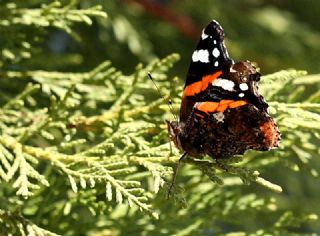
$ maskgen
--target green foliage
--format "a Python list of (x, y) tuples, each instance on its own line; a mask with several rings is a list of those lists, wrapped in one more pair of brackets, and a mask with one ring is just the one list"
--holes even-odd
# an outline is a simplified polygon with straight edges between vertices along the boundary
[(34, 46), (42, 42), (44, 36), (48, 28), (56, 28), (65, 31), (75, 37), (78, 37), (71, 28), (76, 22), (82, 22), (90, 25), (93, 21), (89, 17), (96, 16), (106, 17), (105, 13), (101, 11), (101, 7), (94, 7), (86, 9), (76, 9), (76, 2), (72, 1), (67, 5), (62, 5), (62, 3), (58, 1), (53, 1), (52, 3), (40, 5), (41, 7), (32, 9), (24, 8), (23, 3), (19, 3), (19, 4), (11, 2), (2, 5), (1, 12), (3, 19), (0, 20), (0, 32), (2, 36), (1, 46), (2, 50), (0, 67), (6, 67), (7, 64), (17, 63), (25, 59), (31, 58), (32, 54), (38, 49)]
[[(243, 157), (237, 157), (217, 163), (206, 156), (203, 160), (187, 159), (178, 177), (173, 197), (166, 200), (166, 192), (171, 180), (172, 168), (180, 157), (175, 147), (171, 154), (164, 120), (172, 118), (165, 101), (171, 96), (176, 111), (179, 107), (182, 82), (177, 78), (168, 76), (169, 70), (179, 59), (179, 54), (172, 54), (160, 60), (154, 60), (146, 65), (138, 64), (133, 72), (128, 75), (113, 67), (110, 61), (101, 62), (89, 71), (63, 72), (33, 69), (45, 51), (40, 43), (52, 29), (61, 29), (79, 41), (81, 36), (75, 29), (76, 23), (91, 25), (94, 21), (92, 17), (98, 16), (99, 23), (104, 22), (106, 15), (99, 7), (78, 8), (76, 0), (69, 3), (57, 1), (44, 5), (5, 3), (0, 6), (0, 11), (6, 13), (0, 21), (2, 55), (0, 59), (1, 71), (0, 106), (0, 232), (9, 235), (215, 235), (310, 235), (319, 228), (318, 217), (319, 209), (315, 208), (320, 202), (312, 199), (304, 210), (301, 205), (309, 200), (297, 192), (298, 185), (294, 177), (301, 173), (317, 194), (312, 181), (318, 180), (319, 162), (318, 158), (320, 141), (319, 125), (320, 111), (320, 75), (306, 75), (305, 71), (285, 70), (262, 77), (261, 91), (270, 105), (270, 112), (276, 119), (282, 133), (281, 149), (261, 153), (250, 151)], [(130, 36), (124, 37), (119, 27), (131, 24), (119, 16), (112, 24), (120, 40), (129, 42), (139, 34), (132, 29)], [(149, 71), (153, 76), (165, 98), (160, 98), (147, 76)], [(131, 51), (136, 47), (131, 41)], [(48, 63), (53, 60), (49, 56)]]

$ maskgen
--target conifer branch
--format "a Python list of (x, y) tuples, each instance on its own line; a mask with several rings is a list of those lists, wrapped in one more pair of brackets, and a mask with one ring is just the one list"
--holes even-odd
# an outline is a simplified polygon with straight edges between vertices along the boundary
[(14, 214), (10, 212), (0, 209), (0, 228), (1, 232), (11, 232), (15, 234), (16, 235), (24, 235), (45, 236), (59, 236), (59, 235), (44, 229), (40, 227), (33, 223), (29, 220), (20, 215)]

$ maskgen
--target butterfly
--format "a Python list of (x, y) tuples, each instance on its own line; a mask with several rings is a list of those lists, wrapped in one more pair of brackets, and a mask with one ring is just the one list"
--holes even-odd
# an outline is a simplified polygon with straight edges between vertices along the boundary
[(180, 160), (188, 156), (197, 158), (207, 155), (217, 160), (243, 154), (250, 149), (261, 151), (266, 151), (279, 146), (280, 136), (279, 130), (274, 120), (268, 113), (268, 105), (259, 91), (258, 82), (260, 81), (261, 75), (253, 63), (247, 60), (236, 63), (230, 58), (224, 43), (224, 31), (218, 22), (213, 19), (205, 28), (202, 32), (199, 42), (193, 54), (187, 75), (182, 97), (179, 121), (167, 121), (169, 136), (177, 148), (184, 152)]

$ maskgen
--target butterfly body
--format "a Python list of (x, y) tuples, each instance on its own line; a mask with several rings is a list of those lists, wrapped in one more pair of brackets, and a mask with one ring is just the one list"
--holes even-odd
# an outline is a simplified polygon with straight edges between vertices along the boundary
[(249, 149), (265, 151), (279, 146), (280, 133), (274, 121), (267, 112), (268, 105), (258, 91), (258, 84), (261, 75), (250, 61), (244, 61), (235, 63), (230, 59), (224, 44), (224, 33), (222, 28), (216, 21), (212, 21), (203, 31), (199, 42), (196, 49), (192, 55), (192, 59), (187, 76), (185, 87), (183, 92), (180, 113), (180, 121), (167, 121), (169, 133), (171, 139), (179, 149), (194, 157), (201, 157), (205, 155), (209, 155), (215, 159), (226, 158), (242, 154)]

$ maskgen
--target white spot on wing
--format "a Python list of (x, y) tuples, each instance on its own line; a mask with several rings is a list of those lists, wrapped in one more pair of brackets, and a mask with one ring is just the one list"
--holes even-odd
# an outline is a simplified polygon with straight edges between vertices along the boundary
[(224, 89), (225, 90), (230, 91), (234, 91), (234, 89), (235, 83), (233, 81), (225, 79), (223, 79), (217, 78), (219, 79), (215, 79), (212, 83), (213, 86), (220, 87)]
[(208, 36), (203, 30), (202, 32), (201, 39), (204, 40), (207, 38), (208, 38)]
[(215, 40), (212, 42), (215, 44), (218, 42)]
[(238, 72), (232, 68), (234, 67), (230, 67), (230, 72)]
[(240, 97), (244, 97), (244, 93), (239, 93), (238, 97), (239, 96)]
[(242, 91), (244, 91), (248, 90), (248, 85), (245, 83), (241, 83), (239, 86)]
[(218, 67), (219, 63), (217, 60), (214, 64), (215, 67)]
[(193, 55), (192, 56), (192, 61), (195, 62), (199, 61), (203, 63), (209, 63), (209, 52), (207, 50), (199, 49), (201, 50), (194, 51)]
[(220, 51), (216, 48), (214, 48), (212, 52), (212, 54), (215, 58), (219, 57), (220, 53)]

